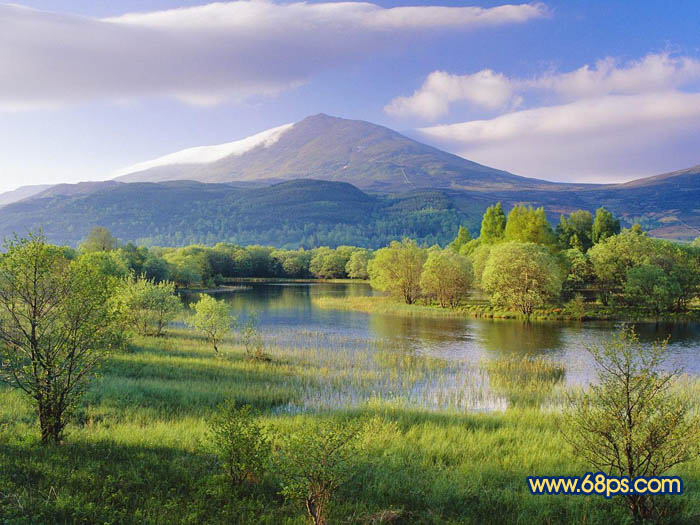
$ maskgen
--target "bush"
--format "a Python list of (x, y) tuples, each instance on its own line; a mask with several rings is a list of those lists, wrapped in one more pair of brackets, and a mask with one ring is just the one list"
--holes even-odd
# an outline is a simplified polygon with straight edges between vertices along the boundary
[(200, 332), (207, 338), (212, 345), (215, 353), (218, 353), (220, 342), (231, 332), (231, 326), (234, 321), (231, 316), (229, 307), (225, 302), (219, 301), (208, 295), (203, 295), (198, 302), (194, 304), (195, 313), (188, 322), (191, 327)]
[(297, 432), (284, 437), (279, 457), (280, 469), (283, 481), (283, 495), (289, 499), (303, 502), (310, 520), (315, 525), (325, 525), (327, 521), (328, 504), (339, 489), (353, 477), (352, 461), (359, 451), (359, 436), (365, 425), (359, 421), (337, 423), (331, 420), (323, 420), (316, 426), (307, 425)]
[(257, 483), (262, 476), (271, 451), (271, 445), (263, 427), (256, 420), (251, 410), (250, 406), (236, 407), (234, 402), (228, 401), (221, 405), (210, 426), (211, 437), (218, 457), (222, 464), (233, 487), (237, 488), (245, 484)]
[(117, 300), (126, 323), (141, 335), (149, 335), (160, 336), (163, 330), (175, 317), (181, 308), (181, 301), (175, 294), (175, 284), (165, 281), (158, 283), (143, 276), (139, 277), (133, 275), (123, 281), (122, 285), (117, 295)]

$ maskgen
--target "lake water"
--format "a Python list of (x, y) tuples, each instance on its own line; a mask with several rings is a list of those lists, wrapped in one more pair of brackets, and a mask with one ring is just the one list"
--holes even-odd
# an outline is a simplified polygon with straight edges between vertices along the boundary
[[(292, 283), (252, 284), (249, 288), (215, 295), (230, 304), (235, 315), (245, 316), (255, 311), (259, 326), (270, 346), (281, 348), (318, 363), (326, 361), (329, 371), (328, 384), (311, 386), (303, 405), (318, 408), (357, 405), (372, 398), (395, 399), (405, 404), (430, 408), (483, 409), (503, 408), (509, 404), (507, 395), (494, 391), (493, 379), (485, 369), (489, 363), (533, 356), (562, 365), (565, 371), (558, 387), (561, 391), (568, 386), (586, 384), (595, 377), (592, 360), (584, 348), (604, 341), (619, 324), (615, 323), (597, 323), (525, 322), (514, 320), (485, 320), (436, 317), (405, 317), (323, 309), (314, 306), (313, 298), (317, 296), (361, 296), (374, 294), (368, 284)], [(648, 343), (669, 337), (669, 363), (693, 374), (700, 374), (700, 324), (644, 323), (635, 326), (641, 340)]]

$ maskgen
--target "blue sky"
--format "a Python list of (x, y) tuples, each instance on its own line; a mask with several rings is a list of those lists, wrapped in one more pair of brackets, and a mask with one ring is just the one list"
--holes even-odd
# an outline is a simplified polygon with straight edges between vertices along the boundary
[[(700, 162), (700, 1), (554, 1), (506, 6), (501, 2), (377, 2), (373, 4), (298, 4), (261, 1), (210, 4), (191, 1), (84, 1), (20, 1), (27, 9), (0, 4), (0, 187), (0, 192), (23, 185), (104, 179), (119, 168), (188, 147), (227, 142), (320, 112), (379, 123), (471, 159), (518, 174), (555, 180), (613, 182), (688, 167)], [(433, 10), (431, 6), (455, 7), (455, 11)]]

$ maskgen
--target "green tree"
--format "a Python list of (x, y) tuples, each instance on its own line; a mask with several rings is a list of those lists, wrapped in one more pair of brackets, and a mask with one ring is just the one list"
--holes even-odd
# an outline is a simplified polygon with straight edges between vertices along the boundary
[(119, 244), (118, 241), (107, 228), (99, 226), (95, 226), (88, 235), (84, 242), (80, 246), (81, 251), (88, 253), (93, 252), (109, 252), (117, 249)]
[(578, 210), (570, 214), (568, 220), (563, 214), (556, 230), (557, 241), (560, 249), (564, 250), (572, 248), (576, 248), (585, 253), (593, 245), (592, 236), (593, 218), (590, 212), (582, 210)]
[(341, 252), (325, 247), (323, 247), (316, 250), (315, 254), (311, 260), (309, 269), (315, 277), (327, 279), (336, 278), (341, 278), (346, 277), (345, 270), (349, 257)]
[(230, 334), (233, 321), (228, 305), (223, 301), (219, 301), (208, 295), (202, 295), (198, 302), (193, 305), (194, 313), (189, 320), (188, 323), (191, 327), (205, 336), (212, 345), (215, 353), (219, 353), (219, 345), (226, 336)]
[(649, 258), (654, 253), (653, 241), (644, 233), (636, 229), (627, 229), (619, 234), (605, 238), (592, 247), (588, 254), (592, 264), (600, 297), (603, 304), (608, 304), (612, 296), (623, 291), (629, 268), (639, 265), (649, 263)]
[(123, 280), (116, 297), (118, 303), (128, 325), (141, 335), (152, 335), (157, 337), (161, 335), (164, 328), (176, 317), (182, 306), (180, 300), (175, 294), (175, 286), (173, 282), (162, 281), (158, 283), (141, 276), (132, 275)]
[(516, 309), (529, 319), (535, 308), (543, 305), (560, 294), (562, 285), (562, 278), (560, 270), (553, 256), (542, 246), (532, 243), (510, 242), (496, 246), (492, 249), (482, 277), (482, 286), (491, 296), (492, 303)]
[[(589, 349), (597, 365), (599, 379), (582, 395), (571, 395), (562, 430), (565, 438), (571, 445), (577, 457), (583, 457), (588, 465), (609, 475), (626, 476), (630, 478), (660, 476), (678, 464), (694, 459), (700, 455), (700, 421), (690, 399), (674, 386), (680, 371), (667, 372), (665, 367), (666, 343), (643, 346), (632, 329), (625, 328), (603, 345)], [(657, 506), (650, 495), (628, 494), (623, 496), (635, 522), (659, 519)]]
[(483, 243), (490, 244), (496, 243), (502, 241), (505, 235), (506, 217), (500, 202), (495, 205), (489, 206), (484, 213), (481, 224), (480, 233), (480, 238)]
[(595, 279), (594, 274), (593, 267), (587, 254), (576, 248), (573, 248), (560, 252), (560, 256), (563, 262), (565, 273), (564, 288), (568, 291), (579, 290), (585, 287)]
[(525, 243), (528, 242), (549, 246), (553, 245), (555, 240), (554, 233), (547, 219), (543, 208), (533, 209), (531, 206), (517, 205), (509, 212), (505, 230), (505, 240)]
[(680, 294), (680, 287), (674, 279), (665, 273), (663, 269), (653, 264), (645, 264), (628, 269), (625, 285), (625, 298), (631, 303), (651, 308), (657, 316), (663, 311), (669, 310), (674, 304), (674, 299)]
[(596, 244), (608, 238), (616, 235), (620, 233), (620, 220), (613, 217), (612, 213), (603, 207), (597, 209), (592, 227), (592, 242)]
[(457, 253), (459, 253), (462, 247), (472, 240), (471, 234), (467, 228), (463, 226), (460, 226), (456, 237), (449, 246), (451, 249)]
[(471, 262), (467, 258), (456, 253), (450, 247), (443, 250), (436, 246), (429, 250), (427, 259), (423, 267), (420, 282), (420, 287), (425, 295), (437, 299), (442, 307), (456, 307), (468, 293), (474, 280), (474, 274)]
[(370, 258), (370, 254), (368, 250), (360, 249), (352, 253), (345, 269), (349, 278), (356, 279), (369, 279), (368, 266)]
[(94, 267), (80, 260), (69, 261), (62, 254), (60, 249), (47, 244), (42, 236), (31, 235), (24, 239), (16, 239), (5, 245), (6, 252), (0, 258), (0, 380), (22, 391), (32, 399), (39, 418), (42, 442), (60, 442), (72, 412), (101, 362), (110, 351), (121, 344), (117, 309), (112, 307), (113, 280), (101, 273)]
[(324, 419), (315, 425), (305, 425), (297, 431), (283, 436), (279, 454), (280, 471), (283, 482), (283, 495), (288, 499), (303, 502), (310, 520), (314, 525), (326, 525), (327, 519), (328, 505), (341, 487), (350, 480), (353, 474), (353, 461), (359, 450), (359, 438), (365, 426), (361, 421), (336, 422)]
[(427, 258), (427, 250), (418, 246), (415, 241), (405, 238), (402, 242), (394, 241), (388, 247), (378, 250), (368, 266), (371, 287), (382, 291), (386, 291), (401, 298), (408, 304), (413, 304), (420, 295), (420, 280), (423, 266)]
[(237, 408), (233, 401), (229, 400), (219, 407), (210, 424), (210, 431), (211, 437), (217, 457), (222, 464), (233, 487), (237, 488), (244, 484), (251, 484), (260, 480), (271, 453), (271, 445), (263, 427), (256, 420), (249, 405)]

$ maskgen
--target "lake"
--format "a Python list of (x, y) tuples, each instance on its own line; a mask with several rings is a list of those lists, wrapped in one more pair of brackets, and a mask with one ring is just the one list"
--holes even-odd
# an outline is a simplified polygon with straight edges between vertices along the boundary
[[(308, 391), (301, 396), (296, 408), (325, 408), (354, 407), (373, 400), (397, 402), (403, 405), (434, 409), (481, 410), (503, 409), (514, 402), (509, 390), (530, 389), (547, 392), (550, 404), (558, 404), (566, 387), (586, 384), (595, 378), (593, 363), (585, 348), (603, 342), (620, 323), (598, 323), (526, 322), (515, 320), (489, 320), (436, 317), (405, 317), (322, 309), (314, 305), (313, 298), (320, 296), (361, 296), (374, 294), (368, 284), (302, 283), (254, 283), (244, 289), (215, 294), (231, 305), (234, 315), (245, 317), (254, 312), (275, 359), (284, 359), (286, 355), (308, 360), (310, 365), (325, 370), (326, 377), (308, 383)], [(700, 374), (700, 324), (642, 323), (635, 326), (641, 340), (647, 342), (669, 338), (669, 365), (682, 367), (691, 374)], [(519, 377), (504, 391), (502, 377), (495, 378), (499, 364), (533, 358), (539, 361), (554, 363), (565, 371), (550, 385), (542, 375), (530, 379)]]

